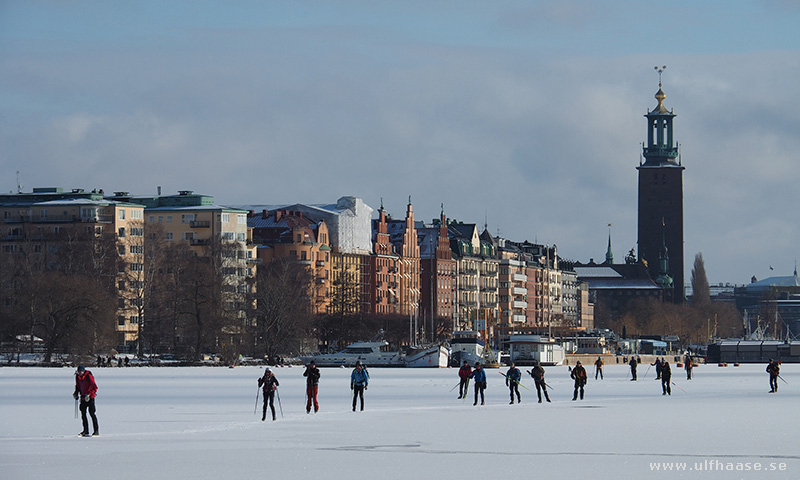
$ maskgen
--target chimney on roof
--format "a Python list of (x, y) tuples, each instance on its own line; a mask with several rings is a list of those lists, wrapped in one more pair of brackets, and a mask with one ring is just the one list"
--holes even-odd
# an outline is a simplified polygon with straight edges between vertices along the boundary
[(275, 220), (276, 222), (280, 221), (280, 220), (283, 215), (284, 210), (276, 210), (275, 213)]
[(267, 219), (269, 216), (269, 211), (265, 209), (263, 210), (262, 211), (262, 219)]

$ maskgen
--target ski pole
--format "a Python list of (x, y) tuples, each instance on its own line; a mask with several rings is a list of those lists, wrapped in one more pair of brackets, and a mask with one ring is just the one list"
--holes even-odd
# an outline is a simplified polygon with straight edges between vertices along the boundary
[(257, 410), (258, 402), (260, 387), (257, 390), (257, 395), (255, 400), (254, 411), (254, 415), (256, 414)]
[(462, 402), (466, 403), (466, 399), (469, 392), (469, 387), (470, 379), (468, 378), (465, 386), (464, 391)]
[(648, 374), (650, 369), (652, 366), (653, 365), (649, 365), (644, 377), (645, 378), (647, 378), (647, 374)]
[(457, 384), (452, 388), (451, 388), (450, 392), (452, 392), (452, 389), (453, 391), (456, 387), (460, 386), (461, 382), (460, 382)]
[(518, 381), (510, 378), (505, 374), (501, 372), (497, 372), (502, 375), (507, 378), (506, 379), (510, 380), (520, 386), (528, 390), (530, 390), (530, 389)]
[(674, 382), (671, 381), (670, 383), (685, 393), (687, 393), (686, 391), (679, 386)]
[(79, 406), (79, 402), (78, 398), (75, 398), (75, 412), (74, 410), (75, 419), (78, 419)]
[(282, 411), (282, 406), (279, 393), (277, 388), (276, 387), (275, 391), (278, 401), (282, 419), (284, 418), (283, 409)]
[(781, 375), (778, 375), (778, 379), (779, 378), (783, 381), (788, 385), (788, 382), (784, 379), (783, 378)]

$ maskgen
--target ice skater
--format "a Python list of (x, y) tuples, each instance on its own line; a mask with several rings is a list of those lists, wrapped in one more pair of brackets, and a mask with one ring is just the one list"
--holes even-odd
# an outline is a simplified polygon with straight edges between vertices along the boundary
[(662, 387), (662, 395), (671, 395), (671, 369), (667, 360), (659, 365), (660, 370)]
[(516, 368), (514, 363), (512, 362), (510, 366), (505, 375), (506, 377), (506, 386), (508, 386), (510, 391), (510, 404), (514, 404), (514, 397), (516, 393), (517, 403), (521, 403), (519, 388), (519, 382), (521, 378), (521, 371), (517, 368)]
[(469, 380), (471, 377), (472, 370), (469, 365), (467, 360), (464, 360), (463, 364), (458, 373), (460, 378), (459, 391), (459, 399), (466, 397), (468, 392), (468, 388)]
[(355, 368), (351, 374), (351, 389), (353, 392), (352, 411), (356, 411), (357, 400), (360, 398), (360, 410), (364, 411), (364, 391), (368, 388), (369, 376), (366, 370), (362, 365), (360, 361), (357, 361)]
[(582, 401), (584, 398), (584, 388), (587, 382), (587, 374), (585, 370), (580, 361), (577, 361), (576, 366), (571, 371), (570, 376), (574, 381), (574, 390), (573, 401), (577, 400), (579, 393)]
[(478, 400), (478, 396), (480, 393), (481, 401), (481, 405), (485, 405), (484, 393), (486, 386), (486, 375), (480, 363), (481, 362), (475, 362), (475, 367), (471, 374), (470, 373), (470, 378), (474, 379), (474, 401), (473, 406), (477, 405)]
[(776, 393), (778, 389), (778, 384), (777, 380), (779, 376), (780, 372), (780, 365), (772, 359), (770, 359), (766, 371), (769, 375), (770, 387), (771, 389), (769, 393)]
[(629, 363), (632, 379), (631, 377), (631, 381), (636, 381), (637, 379), (637, 367), (638, 363), (636, 359), (637, 358), (631, 357)]
[(687, 378), (687, 380), (691, 380), (692, 378), (693, 361), (691, 356), (687, 355), (685, 358), (685, 367)]
[[(92, 373), (86, 369), (82, 364), (77, 369), (75, 377), (76, 382), (73, 396), (76, 401), (80, 399), (80, 407), (83, 429), (80, 435), (86, 437), (99, 435), (98, 421), (96, 415), (95, 399), (98, 388)], [(87, 411), (92, 420), (93, 428), (93, 432), (90, 436), (88, 426)]]
[(537, 392), (538, 399), (538, 403), (542, 403), (542, 393), (543, 391), (547, 402), (550, 403), (551, 401), (547, 392), (546, 383), (544, 379), (545, 371), (538, 360), (534, 360), (534, 365), (531, 371), (528, 372), (534, 380)]
[(319, 370), (316, 366), (314, 360), (311, 360), (304, 373), (303, 376), (307, 377), (306, 384), (307, 382), (306, 389), (307, 399), (306, 410), (309, 414), (313, 405), (315, 414), (319, 410), (319, 406), (317, 398), (319, 380), (321, 375)]
[(264, 375), (258, 379), (258, 385), (262, 388), (264, 400), (262, 415), (262, 421), (265, 421), (268, 405), (271, 411), (273, 421), (276, 421), (276, 413), (274, 405), (274, 401), (276, 390), (279, 385), (279, 383), (277, 379), (268, 367), (265, 370)]
[(594, 363), (596, 369), (595, 372), (595, 378), (597, 381), (598, 375), (602, 381), (603, 377), (603, 369), (604, 363), (601, 357), (599, 355), (597, 359)]

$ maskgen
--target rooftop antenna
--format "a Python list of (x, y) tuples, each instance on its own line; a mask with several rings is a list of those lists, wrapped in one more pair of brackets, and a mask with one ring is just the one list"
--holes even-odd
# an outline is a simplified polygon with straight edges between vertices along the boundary
[(20, 194), (22, 193), (22, 186), (20, 182), (20, 172), (18, 171), (16, 171), (17, 187), (17, 193)]
[(484, 230), (488, 230), (488, 213), (485, 209), (485, 217), (484, 226)]
[(663, 87), (662, 86), (662, 74), (667, 67), (668, 66), (664, 65), (660, 67), (659, 66), (655, 66), (654, 69), (658, 72), (659, 76), (659, 88)]

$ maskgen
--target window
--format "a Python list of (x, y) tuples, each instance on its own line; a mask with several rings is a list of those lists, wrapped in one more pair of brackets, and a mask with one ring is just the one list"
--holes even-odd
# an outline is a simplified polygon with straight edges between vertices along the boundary
[(306, 260), (307, 258), (307, 252), (305, 251), (301, 251), (301, 260)]
[(246, 225), (247, 223), (247, 216), (243, 214), (238, 214), (237, 217), (237, 223), (240, 225)]
[(183, 240), (190, 241), (194, 240), (195, 236), (194, 232), (184, 232), (183, 235)]
[(155, 221), (155, 217), (154, 215), (150, 215), (148, 218), (148, 220), (151, 224), (152, 223)]
[(118, 219), (121, 220), (125, 220), (125, 210), (123, 209), (119, 209), (118, 212)]
[(234, 233), (232, 232), (223, 232), (222, 235), (223, 240), (229, 241), (233, 241), (234, 239)]
[(130, 218), (133, 219), (141, 220), (144, 218), (143, 209), (132, 209), (130, 213)]
[(158, 218), (158, 223), (163, 223), (164, 220), (164, 216), (163, 215), (159, 215)]
[(196, 214), (182, 214), (181, 217), (181, 222), (184, 223), (188, 223), (192, 222), (196, 220)]
[(224, 223), (230, 223), (230, 214), (228, 213), (222, 213), (220, 217), (221, 217), (221, 222)]
[(118, 282), (118, 290), (125, 290), (126, 286), (126, 282), (122, 280)]
[(126, 231), (125, 227), (119, 227), (118, 233), (118, 237), (120, 238), (124, 238), (126, 235)]
[(118, 319), (118, 325), (120, 326), (124, 326), (125, 324), (125, 317), (123, 316), (119, 316)]
[(46, 219), (48, 215), (48, 211), (46, 209), (42, 209), (41, 211), (40, 209), (40, 218), (42, 219)]
[(130, 232), (131, 236), (140, 237), (142, 237), (144, 233), (144, 229), (141, 227), (131, 227)]
[(173, 232), (166, 232), (165, 235), (165, 240), (172, 241), (173, 239)]
[(172, 215), (168, 215), (166, 218), (166, 222), (168, 223), (172, 223), (173, 219), (173, 216)]
[(144, 264), (142, 263), (131, 263), (130, 266), (130, 270), (134, 272), (140, 272), (144, 271)]
[(120, 256), (125, 255), (126, 253), (126, 246), (124, 245), (118, 245), (118, 252)]
[(144, 254), (144, 245), (131, 245), (130, 248), (130, 253), (135, 254)]
[(238, 233), (237, 236), (237, 241), (240, 242), (245, 242), (246, 240), (246, 233)]

